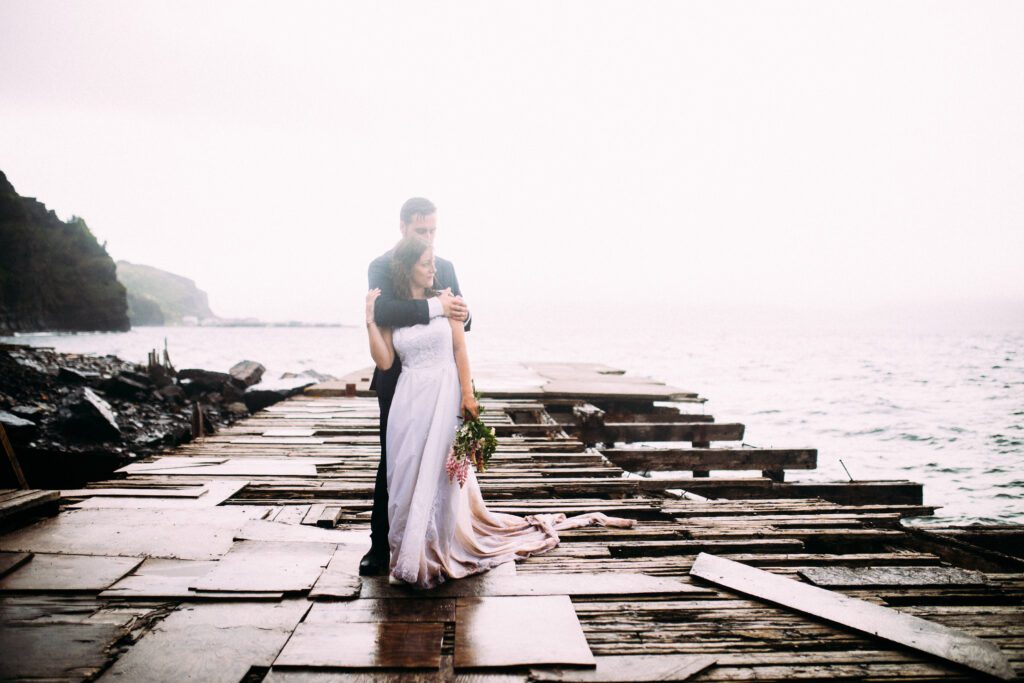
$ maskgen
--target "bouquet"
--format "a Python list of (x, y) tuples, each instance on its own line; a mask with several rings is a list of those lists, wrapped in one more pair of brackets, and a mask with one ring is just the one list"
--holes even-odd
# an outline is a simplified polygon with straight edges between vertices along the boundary
[[(497, 440), (494, 433), (494, 429), (486, 425), (477, 417), (470, 419), (465, 419), (460, 426), (456, 428), (454, 442), (449, 452), (445, 466), (450, 481), (458, 481), (460, 487), (464, 486), (471, 465), (475, 467), (476, 472), (484, 472), (497, 446)], [(483, 413), (482, 405), (479, 410)]]

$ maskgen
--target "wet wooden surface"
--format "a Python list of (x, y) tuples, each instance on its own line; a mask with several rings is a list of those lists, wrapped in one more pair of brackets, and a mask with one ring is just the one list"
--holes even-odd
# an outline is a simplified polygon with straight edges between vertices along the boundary
[[(633, 529), (591, 527), (564, 531), (557, 549), (483, 575), (419, 594), (357, 575), (358, 559), (366, 551), (373, 484), (378, 454), (376, 401), (372, 397), (296, 396), (208, 437), (131, 465), (108, 480), (60, 493), (61, 513), (0, 534), (0, 580), (28, 585), (34, 557), (87, 557), (96, 575), (83, 582), (64, 568), (44, 573), (46, 589), (0, 591), (0, 650), (18, 649), (18, 658), (1, 658), (4, 675), (73, 680), (102, 676), (104, 680), (452, 681), (613, 680), (629, 675), (702, 681), (867, 679), (881, 681), (972, 680), (976, 675), (962, 667), (741, 592), (690, 577), (697, 553), (708, 551), (810, 587), (810, 577), (833, 582), (831, 592), (900, 611), (997, 645), (1019, 671), (1024, 655), (1024, 571), (991, 553), (983, 558), (966, 543), (908, 532), (905, 520), (933, 512), (920, 500), (920, 486), (907, 482), (804, 483), (726, 473), (736, 467), (789, 466), (798, 477), (811, 449), (777, 449), (778, 456), (755, 449), (616, 444), (615, 451), (670, 450), (695, 469), (726, 470), (711, 477), (641, 478), (582, 442), (573, 407), (591, 404), (629, 437), (669, 435), (719, 423), (700, 412), (701, 398), (684, 392), (670, 405), (654, 405), (642, 397), (657, 383), (600, 395), (594, 387), (615, 385), (615, 369), (589, 365), (581, 370), (588, 392), (547, 396), (536, 388), (537, 371), (526, 369), (488, 380), (506, 395), (485, 400), (484, 420), (503, 435), (491, 469), (479, 478), (490, 509), (514, 514), (599, 512), (638, 520)], [(521, 617), (483, 617), (473, 626), (466, 616), (473, 600), (518, 602), (551, 598), (564, 606), (521, 612), (545, 621), (546, 647), (569, 646), (551, 659), (566, 658), (582, 641), (595, 659), (589, 667), (530, 664), (536, 653), (493, 643), (504, 633), (493, 622)], [(418, 644), (409, 660), (388, 659), (394, 638), (377, 634), (408, 633)], [(573, 381), (571, 364), (555, 364), (543, 370), (565, 386)], [(509, 664), (468, 669), (467, 661), (486, 655)], [(705, 656), (717, 661), (692, 675), (685, 669)], [(722, 499), (685, 498), (680, 490)], [(119, 577), (120, 562), (137, 565)], [(241, 549), (267, 548), (266, 556)], [(359, 647), (333, 648), (340, 641)]]
[(457, 598), (456, 606), (455, 667), (469, 669), (543, 664), (593, 666), (594, 659), (581, 628), (570, 598), (564, 595), (555, 596), (481, 597)]

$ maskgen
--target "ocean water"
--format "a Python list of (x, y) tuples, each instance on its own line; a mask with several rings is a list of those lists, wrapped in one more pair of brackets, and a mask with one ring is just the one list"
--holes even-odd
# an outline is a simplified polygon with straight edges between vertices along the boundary
[[(600, 362), (700, 393), (709, 400), (701, 409), (720, 420), (747, 424), (745, 443), (759, 447), (819, 449), (818, 469), (788, 472), (789, 481), (844, 481), (851, 475), (856, 479), (907, 479), (924, 483), (925, 504), (941, 506), (934, 517), (914, 521), (922, 524), (1023, 523), (1024, 514), (1024, 329), (974, 332), (893, 325), (878, 327), (803, 325), (786, 327), (688, 324), (685, 318), (662, 319), (648, 316), (612, 323), (605, 316), (560, 314), (526, 324), (524, 312), (506, 311), (500, 321), (474, 314), (474, 327), (468, 338), (472, 365), (521, 360)], [(265, 364), (268, 377), (311, 369), (339, 376), (370, 364), (364, 329), (353, 326), (324, 328), (246, 328), (168, 327), (137, 328), (125, 333), (37, 334), (4, 337), (0, 341), (55, 347), (57, 351), (116, 355), (142, 364), (150, 349), (163, 349), (165, 338), (171, 358), (177, 368), (194, 367), (225, 371), (242, 358)]]

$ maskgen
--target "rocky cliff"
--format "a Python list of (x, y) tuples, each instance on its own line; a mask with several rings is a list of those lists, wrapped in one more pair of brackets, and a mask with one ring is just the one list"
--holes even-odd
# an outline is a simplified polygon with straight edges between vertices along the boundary
[(42, 203), (32, 198), (19, 196), (4, 174), (0, 171), (0, 334), (36, 331), (124, 331), (130, 329), (126, 290), (117, 279), (115, 264), (81, 218), (62, 221)]
[(132, 325), (181, 325), (186, 317), (194, 317), (197, 322), (218, 318), (210, 309), (206, 292), (198, 289), (192, 280), (154, 267), (121, 260), (117, 262), (117, 277), (128, 291), (129, 313)]

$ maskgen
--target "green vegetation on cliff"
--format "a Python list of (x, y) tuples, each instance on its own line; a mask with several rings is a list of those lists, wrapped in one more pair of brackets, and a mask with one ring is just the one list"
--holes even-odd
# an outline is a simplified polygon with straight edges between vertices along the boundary
[(197, 288), (193, 280), (150, 266), (119, 260), (117, 264), (117, 277), (128, 290), (129, 314), (133, 325), (180, 325), (188, 315), (196, 318), (197, 322), (218, 317), (209, 309), (208, 294)]
[(35, 331), (124, 331), (130, 329), (126, 289), (117, 279), (115, 265), (105, 248), (99, 244), (83, 219), (76, 217), (64, 222), (37, 200), (19, 196), (4, 174), (0, 171), (0, 334)]

